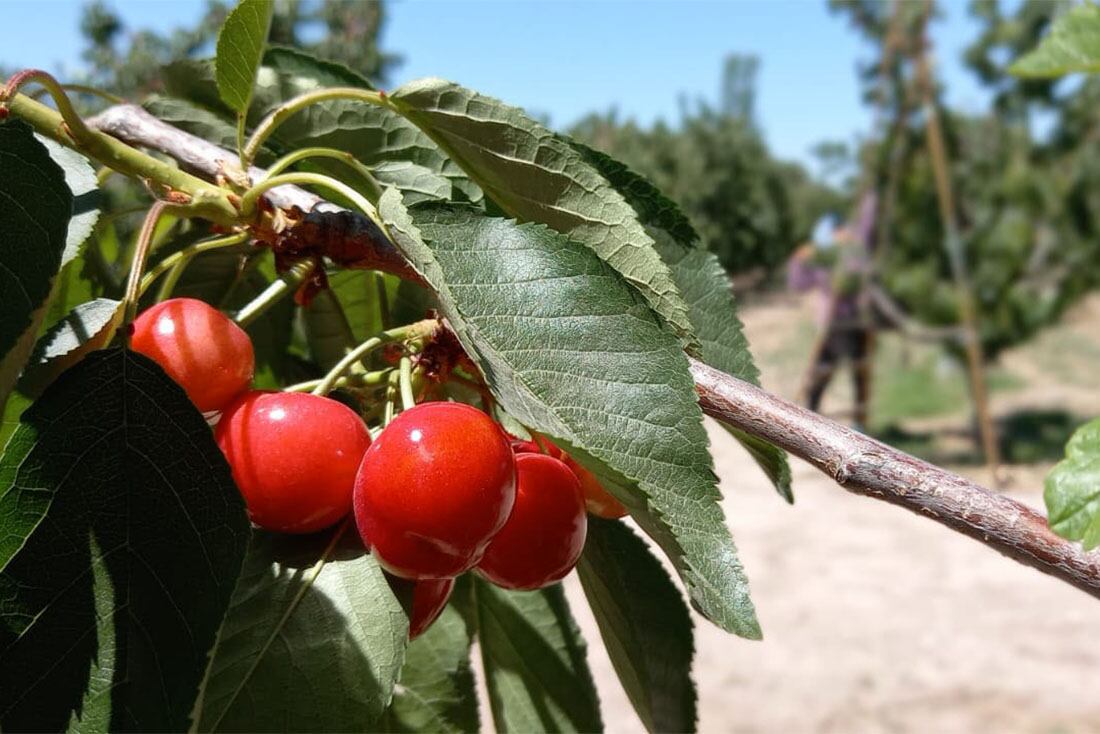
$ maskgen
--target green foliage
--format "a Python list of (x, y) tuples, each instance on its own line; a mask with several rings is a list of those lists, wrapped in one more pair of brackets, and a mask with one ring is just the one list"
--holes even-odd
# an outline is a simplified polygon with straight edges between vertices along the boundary
[(1081, 542), (1088, 551), (1100, 546), (1100, 419), (1096, 419), (1078, 429), (1066, 445), (1066, 458), (1054, 467), (1046, 477), (1044, 496), (1051, 528), (1061, 536)]
[(1090, 2), (1085, 2), (1073, 7), (1055, 20), (1048, 36), (1033, 50), (1016, 60), (1009, 68), (1010, 73), (1024, 77), (1056, 77), (1075, 72), (1095, 73), (1100, 71), (1100, 7)]
[(214, 648), (192, 717), (197, 731), (341, 731), (370, 730), (389, 703), (405, 650), (409, 622), (380, 568), (345, 522), (337, 530), (304, 537), (282, 536), (256, 531)]
[(578, 569), (578, 574), (611, 660), (636, 711), (649, 732), (689, 732), (695, 730), (697, 720), (695, 688), (690, 674), (694, 650), (691, 619), (687, 608), (660, 562), (650, 553), (644, 542), (620, 522), (591, 518), (585, 548)]
[(656, 311), (689, 340), (691, 331), (686, 308), (667, 269), (631, 208), (606, 180), (564, 141), (518, 109), (444, 80), (431, 79), (411, 83), (393, 92), (388, 99), (407, 117), (433, 138), (504, 211), (520, 220), (543, 223), (587, 246), (640, 290)]
[(243, 0), (229, 13), (218, 37), (215, 65), (217, 86), (222, 100), (237, 113), (245, 113), (249, 108), (257, 70), (261, 61), (274, 7), (274, 0)]
[(61, 374), (93, 351), (105, 348), (109, 344), (122, 320), (123, 311), (121, 302), (112, 299), (98, 298), (80, 304), (50, 327), (38, 341), (20, 377), (18, 387), (25, 394), (36, 397)]
[(495, 728), (500, 733), (544, 731), (567, 732), (602, 732), (602, 724), (594, 686), (586, 661), (585, 644), (572, 617), (560, 584), (538, 591), (522, 592), (506, 591), (474, 576), (467, 615), (475, 621)]
[[(409, 644), (392, 703), (386, 712), (382, 728), (388, 732), (438, 732), (442, 734), (475, 734), (479, 729), (478, 701), (469, 655), (474, 631), (454, 604), (446, 607), (437, 621), (427, 630)], [(463, 577), (455, 594), (456, 599), (467, 597), (470, 592), (465, 586), (472, 583), (470, 577)]]
[(18, 120), (0, 124), (0, 211), (4, 224), (0, 231), (0, 292), (5, 296), (4, 307), (0, 312), (0, 409), (4, 405), (22, 367), (33, 348), (38, 329), (45, 315), (45, 305), (67, 245), (67, 227), (73, 207), (73, 195), (66, 183), (63, 170), (52, 160), (47, 149), (35, 138), (29, 126)]
[(249, 534), (241, 500), (206, 424), (182, 391), (150, 359), (117, 349), (94, 353), (63, 375), (25, 414), (0, 460), (0, 657), (0, 723), (8, 731), (78, 729), (106, 731), (184, 729), (206, 660), (232, 593)]
[[(487, 217), (470, 208), (422, 205), (407, 211), (392, 188), (381, 197), (380, 211), (402, 251), (439, 297), (440, 307), (468, 353), (477, 362), (502, 406), (520, 422), (554, 439), (607, 481), (613, 493), (673, 560), (697, 609), (723, 628), (747, 637), (760, 636), (745, 577), (721, 512), (701, 414), (681, 346), (627, 283), (583, 246), (544, 227)], [(628, 430), (630, 442), (618, 440)]]

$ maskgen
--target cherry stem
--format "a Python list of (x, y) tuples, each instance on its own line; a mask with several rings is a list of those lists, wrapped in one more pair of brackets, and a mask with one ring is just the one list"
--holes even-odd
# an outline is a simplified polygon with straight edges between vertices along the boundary
[(233, 320), (243, 328), (247, 326), (259, 316), (302, 282), (315, 266), (311, 260), (300, 260), (294, 264), (275, 281), (270, 284), (262, 293), (238, 311)]
[(253, 216), (260, 198), (267, 191), (280, 185), (309, 185), (329, 189), (344, 197), (353, 203), (384, 232), (386, 229), (374, 206), (361, 194), (351, 187), (329, 176), (307, 172), (295, 172), (266, 177), (258, 182), (241, 196), (240, 205), (241, 214), (246, 217)]
[[(393, 368), (387, 368), (381, 370), (341, 376), (334, 382), (333, 389), (342, 388), (373, 390), (388, 386), (389, 379)], [(312, 380), (305, 381), (283, 388), (283, 392), (311, 392), (322, 384), (324, 377)]]
[(412, 380), (412, 361), (410, 357), (406, 355), (401, 358), (399, 364), (399, 383), (402, 406), (402, 410), (408, 410), (415, 406), (416, 402), (413, 389)]
[(182, 249), (165, 258), (147, 272), (142, 279), (139, 289), (139, 296), (144, 294), (156, 279), (163, 274), (171, 270), (170, 275), (165, 279), (158, 296), (158, 301), (163, 300), (169, 296), (172, 289), (188, 263), (194, 256), (207, 251), (240, 244), (248, 240), (248, 233), (242, 232), (199, 242)]
[(360, 101), (380, 106), (388, 106), (386, 98), (380, 92), (350, 87), (336, 87), (308, 92), (285, 102), (270, 113), (261, 121), (241, 150), (241, 155), (243, 170), (247, 171), (262, 145), (279, 126), (293, 115), (311, 105), (326, 101), (340, 99)]
[(127, 326), (134, 320), (140, 295), (140, 286), (145, 263), (157, 224), (161, 216), (171, 206), (162, 201), (156, 201), (149, 210), (144, 220), (138, 236), (131, 264), (124, 300), (123, 342), (128, 348), (129, 342), (129, 330)]
[(327, 158), (337, 160), (354, 170), (363, 180), (369, 189), (367, 196), (375, 203), (382, 195), (382, 188), (370, 169), (348, 152), (324, 147), (307, 147), (292, 152), (282, 157), (267, 169), (266, 179), (279, 174), (300, 161), (312, 158)]
[(325, 376), (313, 391), (314, 395), (325, 395), (334, 387), (338, 379), (355, 364), (361, 361), (365, 356), (384, 345), (398, 341), (412, 341), (427, 337), (436, 326), (437, 322), (431, 319), (427, 319), (384, 331), (367, 339), (341, 359)]

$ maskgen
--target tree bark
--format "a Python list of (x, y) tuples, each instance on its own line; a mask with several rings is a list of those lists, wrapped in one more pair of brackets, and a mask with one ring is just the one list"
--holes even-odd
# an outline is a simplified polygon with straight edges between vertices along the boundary
[[(693, 359), (690, 366), (703, 410), (714, 418), (769, 442), (812, 464), (849, 491), (893, 503), (940, 523), (1023, 563), (1100, 598), (1100, 554), (1092, 554), (1051, 532), (1043, 516), (1015, 500), (993, 492), (962, 477), (904, 453)], [(136, 146), (153, 149), (172, 157), (188, 170), (212, 181), (235, 167), (238, 156), (162, 122), (134, 105), (119, 105), (89, 120), (90, 126)], [(313, 236), (336, 240), (351, 238), (370, 255), (369, 267), (415, 279), (415, 274), (385, 235), (365, 217), (352, 213), (295, 186), (280, 186), (267, 193), (267, 200), (274, 208), (312, 212)], [(264, 175), (262, 169), (252, 169), (253, 178)]]

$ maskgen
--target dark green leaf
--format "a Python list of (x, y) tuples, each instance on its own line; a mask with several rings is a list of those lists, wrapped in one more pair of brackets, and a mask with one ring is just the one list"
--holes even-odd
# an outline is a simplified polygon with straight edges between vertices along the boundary
[[(450, 604), (431, 627), (409, 645), (392, 704), (386, 713), (384, 729), (389, 732), (437, 732), (447, 734), (476, 733), (479, 728), (477, 694), (470, 662), (470, 649), (473, 633), (454, 606)], [(458, 584), (470, 584), (469, 578), (464, 578)]]
[(39, 339), (18, 383), (19, 389), (29, 396), (36, 397), (63, 372), (71, 367), (91, 352), (107, 347), (122, 319), (123, 311), (121, 302), (110, 299), (99, 298), (79, 305), (54, 325)]
[(0, 410), (3, 405), (34, 345), (38, 330), (46, 312), (45, 306), (66, 247), (67, 227), (73, 208), (73, 196), (66, 183), (63, 170), (52, 160), (46, 147), (36, 140), (30, 127), (22, 121), (12, 120), (0, 125), (0, 237), (0, 292), (3, 296), (3, 306), (0, 310)]
[(221, 99), (236, 112), (243, 113), (249, 109), (255, 83), (274, 8), (274, 0), (241, 0), (228, 15), (217, 39), (215, 66), (217, 86)]
[(645, 543), (620, 522), (590, 517), (585, 548), (577, 569), (585, 593), (594, 614), (607, 650), (621, 682), (642, 722), (650, 732), (687, 732), (695, 730), (697, 720), (695, 687), (690, 675), (694, 650), (691, 618), (687, 607), (659, 561), (650, 552)]
[(474, 577), (474, 607), (484, 672), (496, 730), (502, 734), (513, 732), (602, 732), (602, 723), (594, 685), (586, 660), (586, 646), (572, 617), (560, 584), (538, 591), (524, 592), (507, 591)]
[(543, 223), (589, 247), (643, 293), (651, 307), (692, 342), (688, 310), (676, 288), (673, 278), (632, 208), (612, 186), (567, 143), (519, 109), (438, 78), (407, 83), (388, 98), (407, 117), (436, 141), (506, 213), (523, 221)]
[(520, 422), (563, 443), (576, 458), (593, 470), (672, 559), (698, 609), (723, 628), (751, 638), (760, 635), (742, 568), (721, 511), (706, 434), (686, 359), (679, 342), (631, 287), (588, 249), (543, 226), (486, 217), (472, 208), (424, 205), (405, 211), (397, 193), (389, 188), (378, 205), (399, 247), (438, 295), (441, 309), (469, 354), (477, 362), (499, 402)]
[(199, 731), (369, 731), (389, 703), (404, 656), (408, 631), (407, 617), (373, 557), (365, 553), (356, 533), (343, 527), (311, 536), (283, 536), (256, 531), (219, 636), (195, 711), (195, 728)]
[(353, 87), (374, 89), (369, 80), (351, 69), (341, 64), (318, 58), (297, 49), (285, 46), (274, 46), (267, 49), (263, 56), (263, 66), (285, 75), (305, 79), (312, 79), (318, 88), (327, 87)]
[(1081, 541), (1087, 551), (1100, 546), (1100, 419), (1095, 419), (1077, 430), (1066, 446), (1066, 458), (1055, 466), (1046, 477), (1044, 496), (1051, 528), (1060, 535), (1071, 540)]
[[(708, 364), (729, 374), (759, 385), (759, 371), (754, 364), (742, 323), (737, 315), (737, 307), (729, 279), (716, 256), (702, 248), (698, 235), (676, 205), (647, 180), (612, 158), (574, 141), (570, 141), (589, 163), (596, 167), (636, 210), (640, 220), (649, 230), (664, 261), (669, 267), (682, 296), (689, 307), (690, 319), (699, 343), (699, 357)], [(768, 443), (732, 427), (724, 426), (746, 448), (785, 500), (793, 502), (790, 471), (784, 452)]]
[(1100, 7), (1091, 2), (1084, 2), (1073, 7), (1055, 20), (1049, 33), (1035, 49), (1016, 60), (1009, 68), (1010, 73), (1023, 77), (1038, 77), (1043, 78), (1056, 77), (1076, 72), (1092, 73), (1100, 72)]
[(306, 339), (310, 349), (310, 355), (323, 372), (327, 372), (347, 354), (356, 344), (352, 331), (338, 299), (331, 290), (324, 290), (316, 294), (311, 303), (302, 310)]
[(60, 730), (68, 726), (93, 731), (183, 730), (240, 567), (250, 532), (242, 501), (208, 426), (183, 392), (157, 365), (140, 354), (114, 349), (93, 353), (59, 378), (24, 415), (0, 462), (0, 706), (0, 721), (5, 731)]

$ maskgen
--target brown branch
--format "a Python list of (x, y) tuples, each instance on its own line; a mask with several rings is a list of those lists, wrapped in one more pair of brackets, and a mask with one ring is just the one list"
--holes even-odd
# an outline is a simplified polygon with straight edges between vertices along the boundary
[[(1026, 506), (940, 468), (917, 459), (692, 359), (691, 368), (704, 412), (730, 425), (769, 442), (813, 464), (849, 491), (890, 502), (929, 517), (1020, 562), (1062, 580), (1094, 596), (1100, 597), (1100, 554), (1086, 554), (1080, 547), (1053, 534), (1043, 517)], [(163, 123), (135, 106), (116, 106), (90, 121), (90, 125), (132, 144), (164, 152), (195, 173), (213, 179), (234, 165), (237, 156)], [(373, 258), (370, 267), (408, 277), (411, 270), (385, 236), (365, 218), (338, 207), (298, 187), (284, 186), (269, 191), (269, 200), (275, 207), (291, 207), (314, 213), (312, 235), (342, 245), (362, 249)]]
[(1019, 562), (1060, 579), (1100, 599), (1100, 554), (1090, 553), (1051, 532), (1044, 517), (1024, 505), (952, 473), (904, 453), (692, 359), (691, 369), (704, 412), (741, 430), (768, 441), (811, 463), (850, 492), (890, 502), (932, 519), (982, 543)]
[[(420, 278), (389, 240), (370, 219), (327, 201), (321, 197), (297, 186), (277, 186), (265, 193), (264, 198), (271, 207), (290, 215), (289, 226), (256, 230), (257, 237), (277, 246), (286, 255), (295, 257), (322, 254), (343, 266), (390, 272), (409, 280)], [(136, 105), (123, 104), (111, 107), (87, 121), (89, 126), (132, 145), (160, 152), (176, 160), (184, 170), (211, 181), (240, 177), (239, 155), (163, 122)], [(267, 171), (253, 166), (249, 171), (252, 181), (262, 178)]]

